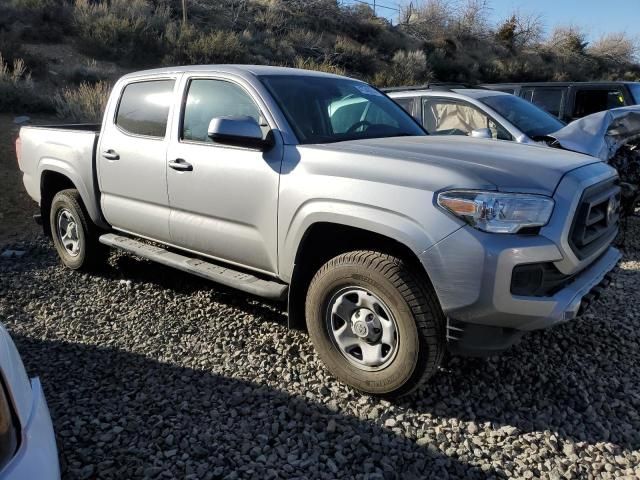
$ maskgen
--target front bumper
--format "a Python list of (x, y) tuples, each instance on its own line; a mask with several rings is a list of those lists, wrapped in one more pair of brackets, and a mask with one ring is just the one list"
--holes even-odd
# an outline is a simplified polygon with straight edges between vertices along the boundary
[(487, 350), (501, 350), (518, 340), (523, 332), (550, 327), (571, 320), (577, 316), (584, 303), (590, 301), (594, 293), (599, 293), (603, 283), (608, 283), (608, 275), (615, 267), (621, 256), (617, 249), (609, 247), (595, 260), (572, 277), (571, 281), (553, 295), (544, 297), (520, 296), (511, 294), (511, 277), (515, 265), (543, 262), (562, 262), (563, 256), (556, 244), (542, 235), (499, 235), (485, 233), (469, 227), (463, 227), (421, 255), (421, 260), (431, 279), (445, 314), (449, 320), (449, 339), (471, 341), (470, 336), (475, 336), (474, 348), (479, 349), (485, 344)]
[(0, 473), (0, 479), (5, 480), (56, 480), (60, 479), (60, 475), (57, 450), (54, 432), (50, 415), (42, 387), (38, 378), (33, 378), (31, 382), (32, 396), (32, 403), (27, 422), (22, 427), (20, 446), (13, 458)]

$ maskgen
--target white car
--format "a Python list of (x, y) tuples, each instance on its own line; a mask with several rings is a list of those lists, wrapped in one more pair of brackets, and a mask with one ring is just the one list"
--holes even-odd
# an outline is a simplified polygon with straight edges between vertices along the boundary
[(57, 448), (51, 419), (40, 381), (36, 378), (29, 379), (15, 345), (4, 327), (0, 324), (0, 480), (52, 480), (60, 478)]
[(386, 93), (415, 118), (431, 135), (462, 135), (511, 141), (527, 144), (534, 144), (550, 134), (563, 128), (565, 123), (528, 101), (510, 94), (494, 90), (470, 88), (448, 88), (443, 86), (431, 87), (406, 87), (399, 89), (387, 89)]

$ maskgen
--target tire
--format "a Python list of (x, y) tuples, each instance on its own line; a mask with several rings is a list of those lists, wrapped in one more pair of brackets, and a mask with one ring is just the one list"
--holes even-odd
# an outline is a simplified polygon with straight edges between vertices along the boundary
[(63, 264), (67, 267), (74, 270), (91, 271), (104, 264), (108, 252), (107, 248), (98, 242), (98, 229), (91, 221), (83, 205), (78, 191), (73, 189), (59, 191), (53, 198), (50, 211), (50, 221), (51, 235), (58, 254)]
[(330, 372), (340, 380), (362, 392), (385, 397), (397, 397), (411, 393), (424, 385), (436, 372), (442, 361), (446, 348), (444, 316), (433, 289), (423, 273), (418, 273), (400, 258), (377, 251), (352, 251), (335, 257), (322, 266), (312, 279), (307, 293), (305, 309), (308, 332), (318, 353)]

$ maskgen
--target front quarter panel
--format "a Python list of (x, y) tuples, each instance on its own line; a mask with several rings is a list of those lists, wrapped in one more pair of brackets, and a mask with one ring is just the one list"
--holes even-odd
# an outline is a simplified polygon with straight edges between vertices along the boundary
[(446, 214), (434, 205), (434, 184), (447, 185), (445, 180), (427, 166), (399, 160), (333, 152), (319, 148), (300, 146), (286, 146), (280, 183), (279, 226), (279, 271), (283, 280), (290, 281), (298, 247), (309, 227), (318, 222), (334, 223), (363, 229), (389, 237), (405, 245), (418, 255), (462, 226), (462, 222)]

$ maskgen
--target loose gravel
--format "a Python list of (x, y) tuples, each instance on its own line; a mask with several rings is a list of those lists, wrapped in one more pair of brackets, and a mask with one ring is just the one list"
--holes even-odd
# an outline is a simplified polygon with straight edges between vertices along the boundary
[(424, 392), (394, 403), (363, 395), (337, 382), (324, 369), (304, 332), (288, 330), (282, 308), (134, 257), (114, 252), (105, 271), (96, 275), (79, 274), (60, 267), (52, 247), (45, 240), (13, 244), (10, 248), (27, 252), (21, 257), (0, 257), (0, 319), (10, 330), (31, 375), (41, 376), (58, 437), (63, 476), (69, 479), (182, 478), (186, 479), (249, 478), (436, 478), (640, 478), (640, 256), (640, 222), (633, 220), (627, 250), (614, 282), (594, 309), (579, 320), (525, 337), (522, 343), (504, 354), (486, 359), (452, 358)]

